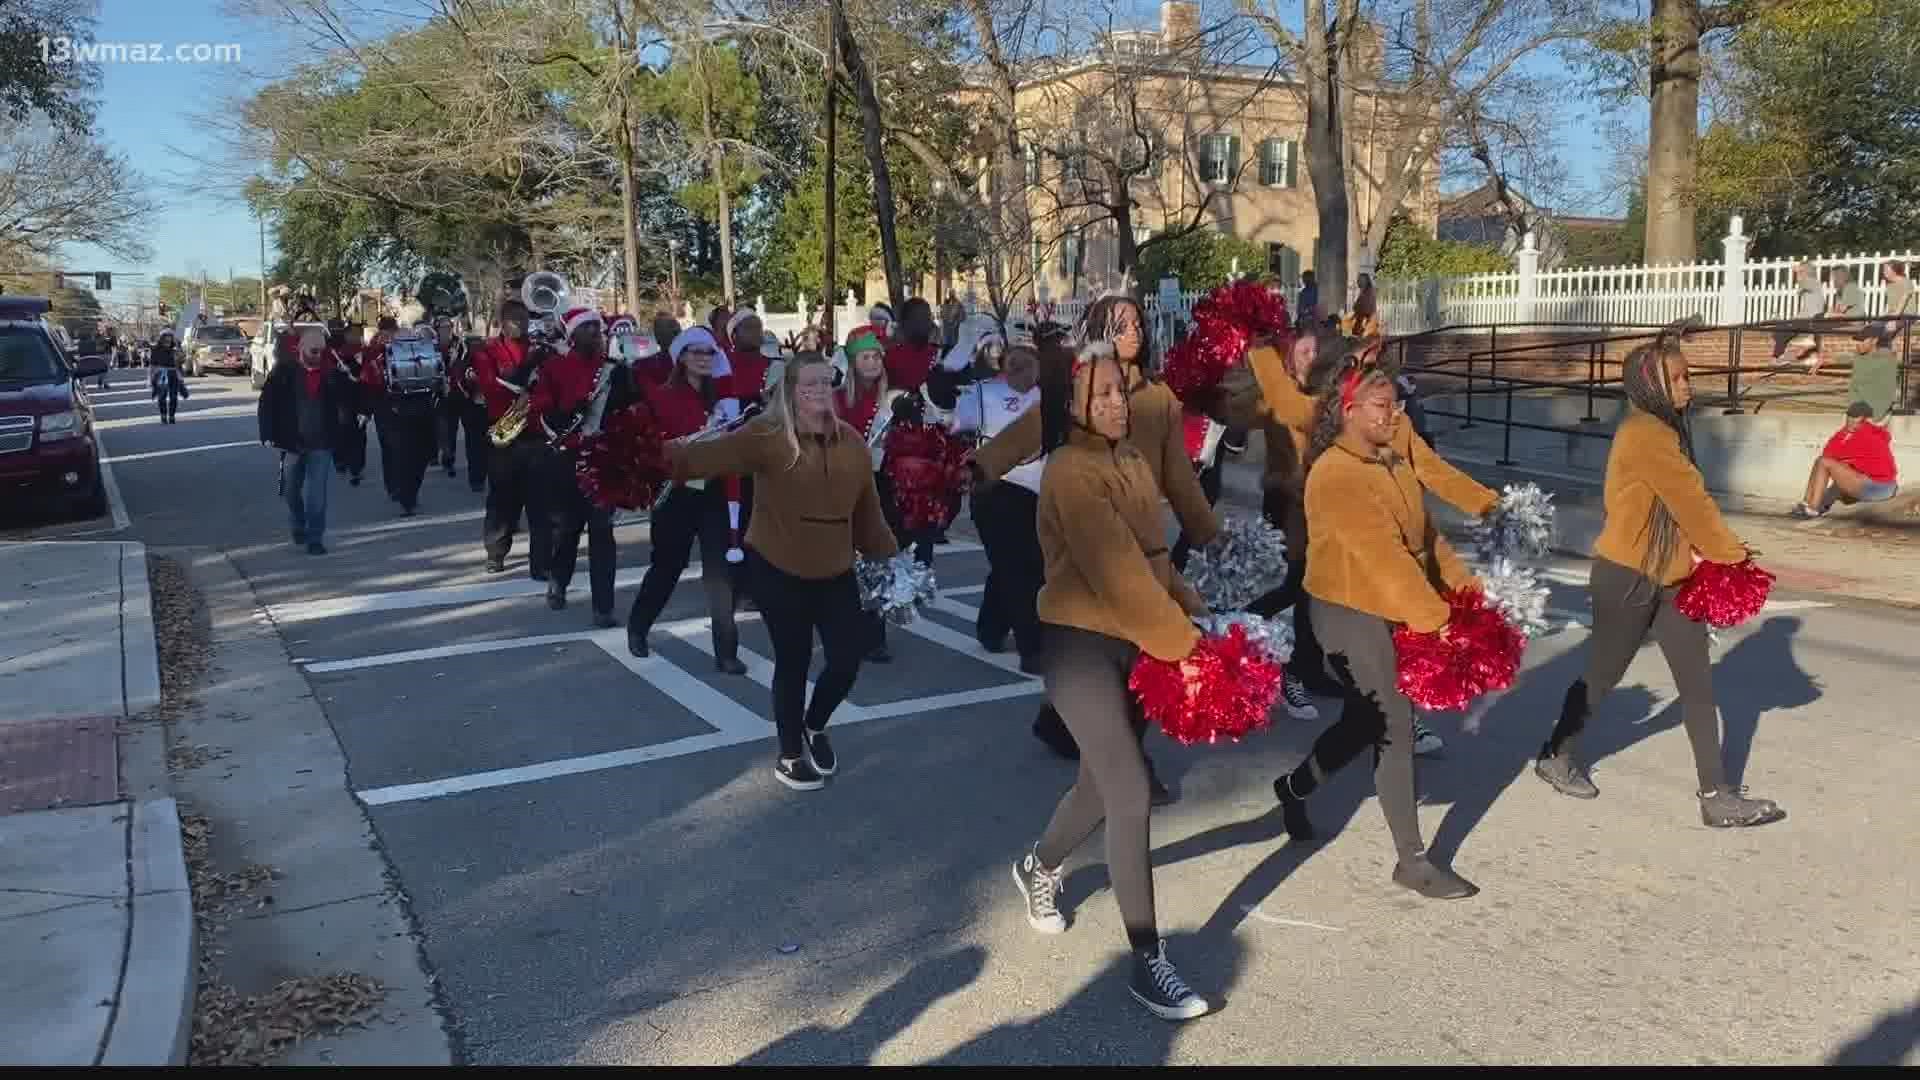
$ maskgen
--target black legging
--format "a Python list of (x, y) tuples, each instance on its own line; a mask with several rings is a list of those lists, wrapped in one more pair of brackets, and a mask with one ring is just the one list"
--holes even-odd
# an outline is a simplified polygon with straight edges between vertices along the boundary
[(380, 406), (376, 421), (382, 459), (382, 474), (388, 494), (409, 512), (417, 506), (419, 493), (426, 471), (434, 456), (437, 436), (435, 406), (429, 402), (404, 401), (396, 403), (390, 400)]
[(548, 508), (549, 499), (546, 457), (550, 452), (539, 438), (524, 437), (505, 447), (493, 447), (488, 473), (489, 486), (483, 522), (483, 544), (490, 563), (503, 564), (512, 547), (513, 537), (524, 511), (529, 533), (528, 551), (530, 575), (539, 580), (547, 578), (552, 546), (553, 523)]
[(172, 367), (156, 368), (153, 375), (152, 393), (159, 407), (160, 414), (164, 423), (173, 423), (177, 414), (180, 386), (180, 374), (178, 368)]
[[(1325, 658), (1311, 619), (1312, 601), (1303, 588), (1307, 553), (1303, 544), (1297, 552), (1290, 544), (1287, 553), (1288, 573), (1279, 587), (1257, 599), (1249, 605), (1250, 612), (1269, 618), (1292, 607), (1295, 642), (1288, 668), (1310, 690), (1336, 696), (1342, 692), (1337, 682), (1329, 682)], [(1263, 498), (1263, 515), (1274, 528), (1283, 528), (1290, 505), (1290, 498), (1282, 492), (1269, 491)]]
[(1077, 781), (1061, 799), (1036, 849), (1043, 866), (1056, 868), (1105, 821), (1108, 870), (1130, 944), (1136, 948), (1150, 947), (1159, 939), (1150, 858), (1148, 768), (1139, 743), (1147, 720), (1126, 682), (1139, 650), (1130, 642), (1082, 629), (1046, 624), (1045, 682), (1047, 694), (1081, 748)]
[(1036, 660), (1041, 656), (1042, 636), (1037, 610), (1037, 595), (1044, 578), (1044, 558), (1037, 536), (1037, 494), (1017, 484), (1002, 481), (972, 496), (972, 517), (990, 563), (976, 623), (976, 636), (984, 642), (995, 642), (1011, 631), (1022, 660)]
[[(901, 548), (911, 548), (915, 559), (923, 565), (932, 566), (936, 533), (933, 529), (907, 530), (898, 508), (891, 480), (884, 471), (875, 470), (876, 488), (886, 522)], [(873, 651), (886, 650), (888, 634), (886, 620), (870, 614), (868, 620)]]
[(733, 659), (737, 654), (737, 632), (733, 612), (733, 584), (725, 558), (729, 535), (727, 503), (717, 479), (704, 488), (677, 486), (650, 516), (650, 565), (632, 604), (627, 625), (629, 637), (644, 638), (657, 620), (687, 566), (696, 540), (700, 548), (702, 585), (707, 595), (716, 659)]
[(1724, 784), (1718, 717), (1713, 688), (1707, 626), (1681, 614), (1673, 602), (1678, 586), (1660, 587), (1636, 571), (1597, 557), (1592, 564), (1589, 584), (1593, 621), (1585, 679), (1575, 681), (1566, 694), (1562, 715), (1541, 753), (1547, 757), (1565, 747), (1571, 750), (1594, 707), (1614, 689), (1649, 633), (1662, 649), (1679, 693), (1684, 725), (1691, 743), (1700, 791), (1718, 791)]
[[(783, 572), (749, 547), (746, 557), (750, 587), (768, 632), (775, 655), (772, 685), (773, 708), (781, 758), (790, 760), (802, 757), (802, 727), (822, 732), (854, 684), (870, 639), (870, 617), (861, 607), (855, 575), (851, 569), (833, 578), (807, 579)], [(807, 700), (807, 682), (816, 630), (825, 650), (826, 666), (815, 683), (811, 700)]]
[(1397, 851), (1403, 863), (1424, 853), (1416, 812), (1413, 746), (1414, 708), (1397, 687), (1397, 659), (1390, 625), (1383, 618), (1322, 600), (1314, 600), (1314, 616), (1328, 671), (1342, 687), (1343, 705), (1340, 718), (1317, 738), (1308, 756), (1285, 780), (1296, 797), (1304, 799), (1324, 780), (1344, 767), (1369, 746), (1376, 747), (1375, 781), (1378, 798)]
[[(1217, 457), (1212, 465), (1199, 471), (1197, 477), (1200, 488), (1209, 505), (1216, 505), (1223, 487), (1223, 457)], [(1175, 569), (1183, 571), (1193, 546), (1184, 528), (1171, 553), (1170, 558)]]
[(551, 452), (548, 456), (546, 496), (550, 501), (551, 538), (552, 548), (548, 568), (550, 589), (555, 588), (564, 593), (576, 570), (582, 530), (588, 537), (591, 602), (595, 614), (612, 615), (617, 557), (610, 510), (595, 506), (579, 490), (575, 476), (575, 458), (571, 453)]

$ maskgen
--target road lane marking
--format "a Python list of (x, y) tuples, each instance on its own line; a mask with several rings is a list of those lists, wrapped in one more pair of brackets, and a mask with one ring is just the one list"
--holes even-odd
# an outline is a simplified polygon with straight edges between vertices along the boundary
[[(277, 623), (295, 623), (378, 612), (475, 603), (523, 596), (544, 595), (547, 585), (522, 576), (514, 580), (344, 596), (267, 606), (268, 616)], [(631, 567), (616, 573), (615, 588), (637, 586), (644, 578), (647, 567)], [(948, 551), (958, 554), (984, 550), (977, 544), (955, 543), (947, 546)], [(700, 577), (699, 565), (695, 563), (682, 572), (678, 581), (694, 581)]]
[(652, 654), (643, 659), (634, 657), (628, 652), (623, 631), (617, 640), (599, 639), (594, 642), (620, 665), (647, 682), (681, 708), (723, 734), (761, 738), (768, 736), (769, 723), (759, 715), (721, 692), (708, 683), (657, 654)]
[(99, 434), (98, 429), (101, 425), (96, 421), (94, 437), (96, 451), (99, 457), (99, 468), (100, 480), (105, 490), (115, 533), (130, 529), (130, 518), (110, 463), (112, 459), (108, 453), (106, 444)]
[(104, 460), (116, 463), (121, 463), (240, 447), (260, 447), (258, 440), (217, 443), (115, 456)]
[(1314, 929), (1336, 933), (1345, 932), (1340, 928), (1301, 920), (1297, 920), (1274, 916), (1265, 913), (1259, 905), (1243, 905), (1242, 909), (1250, 917), (1261, 922), (1273, 925)]
[[(330, 661), (296, 658), (292, 662), (315, 674), (335, 673), (518, 649), (585, 641), (598, 643), (617, 642), (624, 651), (625, 633), (621, 628), (599, 630), (587, 630), (501, 639), (494, 639)], [(703, 616), (657, 625), (654, 631), (674, 634), (703, 632), (708, 628), (709, 619)], [(736, 621), (753, 621), (759, 618), (758, 612), (741, 612), (736, 617)]]
[[(201, 409), (181, 409), (176, 416), (177, 421), (229, 418), (257, 415), (257, 405), (235, 405)], [(156, 412), (148, 416), (122, 418), (96, 422), (96, 427), (115, 428), (159, 424), (162, 420)]]
[(763, 730), (750, 738), (743, 733), (718, 731), (678, 739), (653, 745), (422, 782), (358, 791), (357, 795), (367, 806), (383, 806), (636, 765), (740, 744), (767, 737)]

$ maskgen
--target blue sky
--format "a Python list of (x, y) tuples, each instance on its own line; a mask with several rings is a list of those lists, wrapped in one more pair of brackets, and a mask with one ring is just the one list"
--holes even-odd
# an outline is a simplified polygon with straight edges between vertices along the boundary
[[(156, 276), (204, 271), (212, 278), (259, 273), (260, 241), (257, 224), (241, 203), (224, 199), (245, 175), (229, 176), (213, 164), (223, 157), (218, 139), (193, 117), (256, 88), (261, 73), (286, 71), (298, 44), (288, 32), (222, 14), (220, 0), (100, 0), (97, 40), (128, 44), (159, 43), (168, 54), (177, 45), (240, 45), (240, 63), (104, 63), (97, 131), (113, 147), (131, 157), (140, 171), (161, 182), (155, 196), (162, 205), (151, 240), (154, 256), (145, 265), (132, 265), (83, 247), (70, 252), (65, 268), (147, 274), (145, 279), (116, 279), (114, 291), (101, 297), (109, 303), (135, 301), (140, 281), (150, 287)], [(1566, 117), (1562, 135), (1576, 182), (1590, 182), (1604, 162), (1597, 117), (1576, 110)], [(1153, 25), (1159, 5), (1141, 3), (1142, 24)], [(184, 179), (191, 180), (191, 192), (176, 182)], [(269, 237), (268, 262), (274, 258)]]

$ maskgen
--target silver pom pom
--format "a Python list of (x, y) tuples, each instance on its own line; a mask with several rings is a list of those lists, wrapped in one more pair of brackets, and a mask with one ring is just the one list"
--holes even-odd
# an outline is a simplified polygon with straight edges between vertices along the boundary
[(1492, 510), (1473, 524), (1473, 540), (1481, 560), (1492, 565), (1503, 559), (1527, 562), (1542, 560), (1553, 547), (1556, 508), (1552, 505), (1551, 496), (1533, 482), (1519, 485), (1507, 485)]
[(855, 570), (863, 608), (898, 626), (906, 626), (937, 599), (937, 586), (933, 569), (915, 560), (910, 551), (902, 551), (885, 560), (872, 560), (856, 556)]
[(1285, 582), (1287, 571), (1285, 536), (1261, 517), (1230, 515), (1224, 519), (1221, 532), (1210, 543), (1191, 552), (1184, 571), (1185, 578), (1213, 611), (1238, 611)]
[(1479, 572), (1489, 606), (1499, 611), (1525, 639), (1534, 640), (1550, 632), (1551, 627), (1547, 620), (1548, 587), (1537, 583), (1532, 570), (1520, 566), (1510, 559), (1494, 559)]
[(1250, 642), (1263, 651), (1273, 663), (1284, 667), (1290, 660), (1295, 638), (1291, 620), (1270, 619), (1245, 612), (1230, 612), (1198, 617), (1193, 620), (1205, 635), (1212, 637), (1225, 636), (1233, 625), (1241, 626)]

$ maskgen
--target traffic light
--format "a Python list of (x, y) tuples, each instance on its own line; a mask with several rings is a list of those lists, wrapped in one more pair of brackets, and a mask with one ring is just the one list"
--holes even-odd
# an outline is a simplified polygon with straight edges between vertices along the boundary
[(111, 291), (112, 276), (110, 272), (96, 272), (94, 275), (94, 287), (96, 291)]
[(158, 315), (163, 318), (171, 317), (170, 306), (163, 302), (158, 304)]

